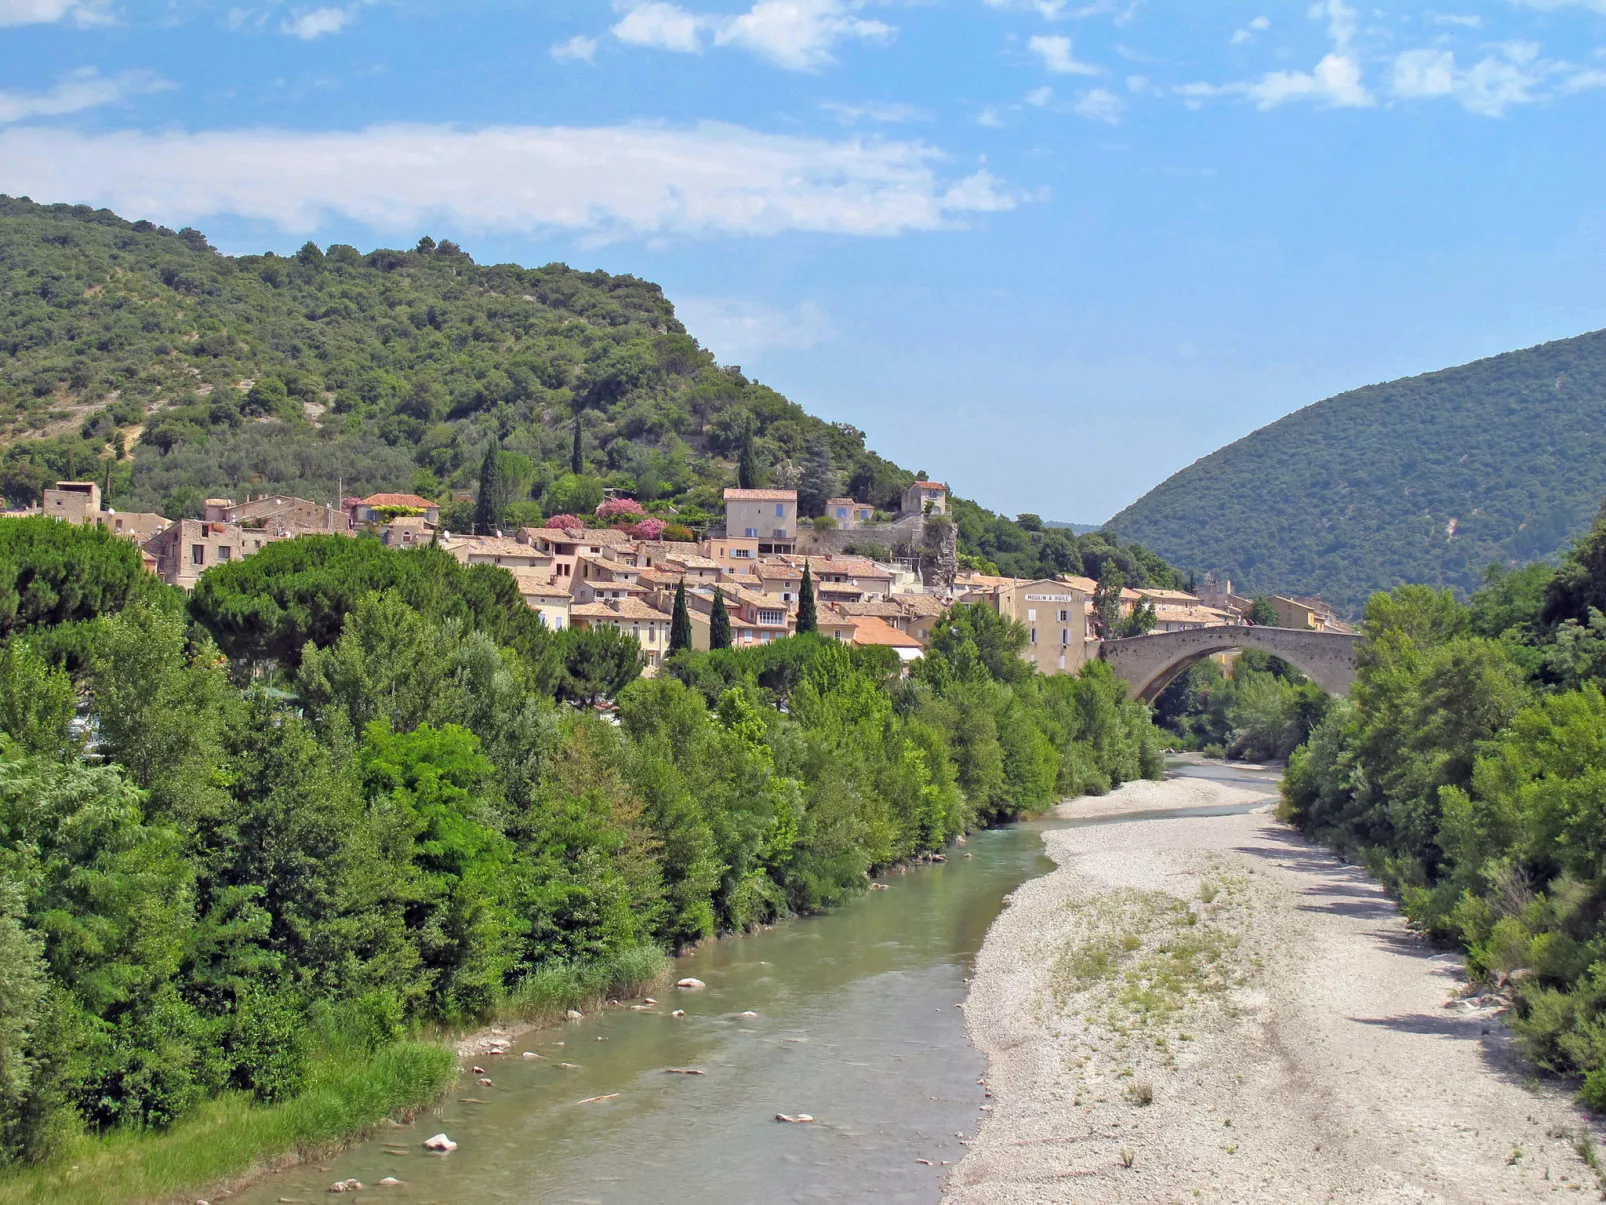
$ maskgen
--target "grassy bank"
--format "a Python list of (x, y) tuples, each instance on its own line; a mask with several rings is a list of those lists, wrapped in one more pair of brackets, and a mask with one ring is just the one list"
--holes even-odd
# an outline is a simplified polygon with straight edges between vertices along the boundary
[[(457, 1059), (444, 1031), (440, 1041), (400, 1041), (373, 1050), (338, 1033), (327, 1035), (311, 1065), (305, 1090), (282, 1105), (263, 1105), (244, 1092), (214, 1098), (193, 1115), (164, 1131), (128, 1130), (75, 1138), (52, 1164), (0, 1177), (0, 1205), (118, 1205), (185, 1197), (283, 1158), (304, 1156), (363, 1137), (392, 1115), (431, 1104), (448, 1086), (456, 1074)], [(550, 966), (527, 977), (504, 999), (493, 1020), (538, 1024), (560, 1019), (568, 1008), (594, 1008), (609, 998), (629, 997), (662, 980), (670, 963), (656, 947), (642, 946), (590, 964)]]

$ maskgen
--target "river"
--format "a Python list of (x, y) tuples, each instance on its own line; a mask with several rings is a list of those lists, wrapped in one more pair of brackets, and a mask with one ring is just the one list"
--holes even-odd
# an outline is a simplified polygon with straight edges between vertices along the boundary
[[(943, 864), (917, 866), (885, 877), (886, 887), (830, 914), (792, 920), (760, 933), (714, 941), (676, 961), (674, 974), (706, 981), (702, 990), (663, 989), (651, 1011), (611, 1009), (515, 1040), (510, 1057), (480, 1058), (494, 1085), (483, 1088), (468, 1071), (440, 1108), (326, 1161), (281, 1172), (232, 1198), (245, 1205), (320, 1199), (333, 1181), (355, 1178), (371, 1189), (384, 1176), (405, 1182), (387, 1193), (408, 1202), (471, 1202), (745, 1205), (791, 1202), (937, 1203), (947, 1164), (958, 1161), (985, 1108), (984, 1061), (968, 1042), (962, 1008), (971, 962), (1006, 896), (1024, 881), (1052, 870), (1035, 823), (976, 833)], [(1172, 773), (1233, 780), (1244, 772), (1232, 768), (1176, 764)], [(421, 1140), (444, 1130), (460, 1147), (447, 1157), (423, 1153)], [(812, 1115), (813, 1124), (779, 1124), (776, 1113)], [(668, 1068), (701, 1070), (698, 1076), (668, 1073)]]

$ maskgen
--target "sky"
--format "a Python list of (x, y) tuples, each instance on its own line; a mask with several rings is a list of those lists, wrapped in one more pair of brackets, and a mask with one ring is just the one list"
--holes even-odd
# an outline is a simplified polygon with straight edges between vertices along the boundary
[(292, 251), (307, 240), (410, 247), (422, 235), (458, 240), (479, 262), (564, 263), (657, 280), (692, 333), (717, 355), (829, 420), (854, 423), (881, 454), (1002, 512), (1099, 523), (1176, 470), (1279, 416), (1342, 390), (1606, 327), (1606, 0), (1386, 3), (1158, 0), (314, 0), (0, 0), (0, 193), (107, 206), (128, 217), (201, 228), (224, 252)]

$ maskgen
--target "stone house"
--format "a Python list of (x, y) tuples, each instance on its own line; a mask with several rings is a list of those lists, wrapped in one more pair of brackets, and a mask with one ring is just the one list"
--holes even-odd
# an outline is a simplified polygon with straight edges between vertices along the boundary
[(489, 564), (509, 568), (539, 569), (551, 573), (555, 558), (549, 553), (509, 537), (483, 536), (459, 536), (440, 539), (439, 546), (464, 565)]
[(838, 528), (844, 530), (854, 530), (862, 528), (873, 522), (875, 509), (872, 505), (858, 502), (850, 498), (833, 498), (826, 501), (824, 514), (834, 520)]
[(53, 489), (43, 490), (40, 513), (45, 516), (81, 525), (88, 525), (101, 511), (101, 492), (98, 484), (91, 481), (58, 481)]
[(797, 496), (795, 490), (749, 489), (727, 488), (724, 492), (727, 537), (739, 537), (758, 541), (758, 555), (793, 552), (797, 534)]
[(629, 634), (642, 648), (645, 676), (655, 676), (668, 652), (671, 615), (658, 610), (636, 596), (605, 601), (577, 602), (570, 608), (573, 626), (582, 629), (608, 626)]
[(237, 561), (284, 537), (265, 530), (247, 531), (236, 524), (183, 519), (176, 521), (145, 543), (144, 550), (156, 558), (156, 575), (167, 583), (190, 591), (203, 572), (215, 565)]
[(527, 605), (538, 613), (546, 626), (553, 631), (559, 631), (569, 626), (573, 599), (565, 583), (555, 582), (548, 573), (535, 569), (515, 568), (510, 570)]
[(415, 494), (405, 493), (376, 493), (364, 498), (348, 498), (343, 500), (343, 507), (347, 512), (352, 525), (388, 522), (392, 515), (385, 513), (385, 509), (399, 507), (417, 511), (430, 525), (439, 525), (439, 504)]
[(238, 503), (226, 498), (206, 499), (204, 515), (206, 521), (238, 524), (243, 528), (265, 528), (280, 534), (326, 533), (333, 534), (351, 534), (352, 527), (350, 515), (343, 510), (292, 496), (269, 494)]
[(939, 482), (923, 481), (917, 480), (907, 487), (902, 496), (902, 515), (946, 514), (948, 509), (948, 492), (945, 485)]

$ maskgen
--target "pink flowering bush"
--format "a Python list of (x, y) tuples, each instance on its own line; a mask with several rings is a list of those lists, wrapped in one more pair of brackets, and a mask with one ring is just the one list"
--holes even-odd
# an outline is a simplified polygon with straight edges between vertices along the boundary
[(568, 530), (582, 529), (585, 525), (583, 521), (574, 515), (570, 514), (560, 514), (552, 516), (546, 524), (550, 528)]
[(668, 525), (664, 520), (654, 517), (648, 517), (634, 525), (634, 534), (636, 538), (644, 540), (659, 540)]
[(597, 517), (606, 521), (622, 518), (635, 518), (646, 514), (640, 503), (632, 499), (624, 498), (610, 498), (603, 501), (596, 510)]

